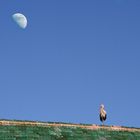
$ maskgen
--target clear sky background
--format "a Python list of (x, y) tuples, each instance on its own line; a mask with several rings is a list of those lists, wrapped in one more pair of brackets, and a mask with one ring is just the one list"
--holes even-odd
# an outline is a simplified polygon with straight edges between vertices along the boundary
[[(120, 125), (140, 127), (140, 0), (50, 0), (26, 0), (22, 1), (16, 0), (1, 0), (0, 3), (0, 87), (0, 119), (11, 119), (49, 121), (80, 123), (101, 124), (99, 120), (99, 107), (102, 102), (105, 106), (106, 110), (108, 114), (107, 125)], [(28, 19), (28, 25), (25, 30), (21, 29), (12, 19), (12, 15), (18, 12), (23, 13)]]

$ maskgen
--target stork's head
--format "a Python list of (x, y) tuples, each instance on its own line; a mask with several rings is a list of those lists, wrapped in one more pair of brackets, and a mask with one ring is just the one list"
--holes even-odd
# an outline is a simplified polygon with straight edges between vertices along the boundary
[(101, 103), (100, 108), (103, 108), (104, 110), (104, 105), (102, 104)]

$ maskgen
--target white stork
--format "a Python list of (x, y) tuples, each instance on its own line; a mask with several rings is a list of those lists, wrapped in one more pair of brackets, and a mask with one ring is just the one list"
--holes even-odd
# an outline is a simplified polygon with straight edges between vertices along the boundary
[(105, 119), (106, 121), (107, 115), (107, 114), (104, 108), (104, 105), (102, 103), (100, 106), (100, 120), (102, 123), (103, 126), (104, 124)]

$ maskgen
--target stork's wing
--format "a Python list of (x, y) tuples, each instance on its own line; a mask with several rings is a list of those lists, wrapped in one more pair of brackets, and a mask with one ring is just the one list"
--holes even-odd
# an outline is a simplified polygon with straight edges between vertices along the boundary
[(104, 120), (106, 120), (107, 119), (107, 115), (106, 113)]

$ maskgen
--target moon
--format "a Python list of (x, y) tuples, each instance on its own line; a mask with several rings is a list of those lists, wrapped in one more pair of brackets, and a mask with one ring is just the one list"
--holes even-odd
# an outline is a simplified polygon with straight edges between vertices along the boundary
[(25, 29), (27, 26), (27, 19), (23, 14), (19, 13), (16, 13), (12, 15), (13, 20), (17, 23), (17, 25), (23, 29)]

